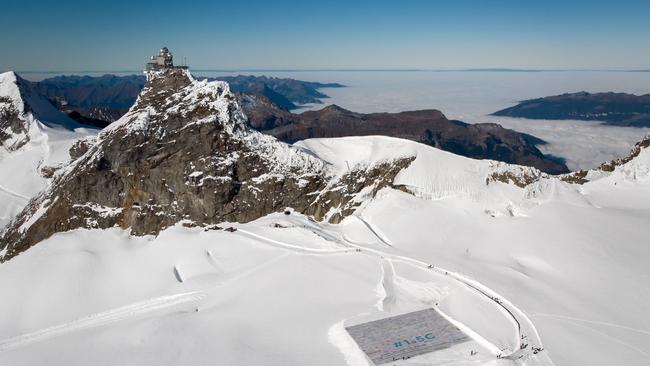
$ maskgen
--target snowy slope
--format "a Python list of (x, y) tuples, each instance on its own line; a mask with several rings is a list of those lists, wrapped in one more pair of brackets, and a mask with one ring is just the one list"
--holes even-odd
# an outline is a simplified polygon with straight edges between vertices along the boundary
[(507, 172), (516, 177), (540, 178), (543, 174), (534, 168), (512, 165), (489, 160), (478, 160), (470, 159), (418, 143), (382, 136), (369, 137), (349, 137), (333, 139), (312, 139), (298, 142), (296, 145), (306, 149), (322, 159), (331, 163), (340, 174), (348, 170), (348, 166), (352, 169), (358, 166), (372, 166), (383, 162), (414, 155), (417, 159), (397, 175), (394, 184), (407, 187), (409, 191), (418, 197), (430, 200), (437, 200), (454, 197), (460, 200), (466, 200), (478, 203), (485, 211), (500, 215), (504, 214), (511, 215), (516, 214), (513, 203), (521, 200), (526, 192), (513, 184), (488, 184), (494, 174)]
[[(417, 155), (415, 162), (396, 179), (430, 194), (427, 199), (387, 188), (356, 215), (337, 225), (316, 223), (302, 216), (274, 214), (239, 227), (235, 233), (174, 226), (155, 237), (132, 237), (119, 229), (81, 230), (58, 234), (0, 266), (0, 289), (8, 300), (1, 303), (0, 355), (9, 365), (56, 364), (190, 363), (199, 364), (218, 362), (230, 365), (365, 365), (369, 363), (345, 332), (343, 326), (433, 305), (473, 336), (471, 342), (441, 352), (412, 358), (403, 364), (510, 364), (514, 361), (495, 359), (501, 349), (516, 349), (521, 340), (511, 317), (492, 301), (459, 280), (473, 280), (500, 295), (514, 311), (531, 344), (538, 331), (545, 350), (524, 362), (528, 364), (647, 365), (650, 342), (650, 323), (644, 311), (650, 301), (647, 266), (650, 213), (648, 207), (650, 153), (644, 150), (636, 159), (580, 187), (547, 177), (524, 189), (502, 182), (485, 183), (493, 162), (466, 159), (406, 141), (373, 137), (305, 141), (301, 146), (343, 170), (354, 164), (375, 164), (394, 155)], [(485, 209), (499, 210), (508, 205), (521, 215), (493, 215)], [(458, 273), (458, 278), (428, 269), (419, 262)]]
[(12, 72), (0, 73), (0, 111), (10, 109), (15, 110), (22, 128), (17, 132), (8, 127), (3, 132), (9, 136), (0, 147), (0, 188), (0, 229), (27, 204), (28, 200), (48, 185), (48, 179), (44, 177), (41, 171), (44, 167), (56, 167), (70, 160), (68, 150), (75, 140), (96, 134), (96, 130), (83, 128), (54, 107), (44, 98), (34, 91), (30, 83), (22, 79)]
[[(539, 331), (550, 356), (557, 365), (610, 365), (615, 364), (646, 365), (650, 356), (650, 322), (645, 312), (650, 302), (650, 290), (647, 286), (650, 224), (650, 148), (642, 149), (639, 155), (610, 173), (599, 171), (589, 172), (590, 182), (581, 185), (569, 184), (553, 177), (543, 177), (525, 188), (506, 187), (501, 183), (490, 185), (481, 184), (488, 162), (468, 160), (423, 147), (414, 146), (419, 158), (397, 177), (398, 181), (431, 192), (433, 200), (418, 200), (401, 192), (385, 191), (385, 195), (373, 201), (360, 215), (381, 233), (382, 238), (407, 255), (438, 263), (481, 280), (525, 310)], [(347, 139), (320, 141), (308, 141), (304, 144), (318, 155), (329, 156), (341, 146), (345, 156), (357, 156), (347, 150), (352, 146), (359, 148), (358, 156), (381, 156), (381, 149), (360, 148), (364, 142)], [(516, 215), (493, 216), (491, 210), (499, 210), (498, 201)], [(375, 141), (374, 145), (396, 149), (387, 141)]]

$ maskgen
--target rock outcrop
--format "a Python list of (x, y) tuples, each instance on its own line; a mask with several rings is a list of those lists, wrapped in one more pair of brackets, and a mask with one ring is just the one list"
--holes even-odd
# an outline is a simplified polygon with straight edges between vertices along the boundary
[[(20, 118), (20, 114), (11, 98), (4, 96), (0, 96), (0, 144), (4, 145), (8, 150), (13, 151), (18, 149), (29, 141), (28, 130), (26, 124), (24, 123), (24, 119)], [(12, 136), (16, 136), (16, 138), (12, 140)]]
[(600, 176), (602, 174), (608, 174), (614, 172), (618, 167), (623, 167), (627, 164), (632, 162), (646, 149), (650, 148), (650, 135), (646, 135), (641, 141), (637, 142), (628, 155), (622, 158), (615, 159), (601, 164), (596, 169), (588, 170), (581, 170), (567, 174), (561, 175), (560, 179), (566, 182), (574, 184), (584, 184), (591, 181), (590, 175), (597, 174), (596, 176)]
[(107, 228), (117, 226), (127, 229), (134, 235), (154, 235), (179, 221), (188, 221), (195, 225), (209, 225), (227, 221), (246, 222), (288, 207), (321, 220), (338, 222), (383, 187), (392, 185), (393, 179), (400, 170), (409, 165), (413, 158), (406, 157), (343, 173), (335, 172), (329, 164), (302, 150), (250, 129), (244, 115), (227, 83), (218, 81), (196, 81), (184, 70), (149, 72), (147, 84), (128, 113), (104, 130), (92, 147), (83, 142), (74, 147), (73, 155), (79, 157), (71, 165), (56, 172), (50, 188), (32, 200), (28, 205), (7, 227), (0, 238), (0, 249), (6, 252), (0, 260), (7, 260), (53, 234), (78, 228)]

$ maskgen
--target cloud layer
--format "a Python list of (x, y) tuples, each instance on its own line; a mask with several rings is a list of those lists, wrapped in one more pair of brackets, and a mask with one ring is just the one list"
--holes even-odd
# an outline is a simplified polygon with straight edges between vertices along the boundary
[[(540, 148), (543, 152), (565, 158), (570, 169), (586, 169), (598, 166), (601, 162), (626, 155), (634, 144), (650, 133), (650, 129), (604, 126), (596, 122), (531, 120), (489, 116), (493, 112), (514, 105), (520, 100), (583, 90), (593, 92), (606, 91), (627, 92), (637, 94), (650, 93), (650, 73), (612, 72), (579, 72), (311, 72), (283, 73), (277, 75), (307, 80), (340, 82), (346, 84), (348, 88), (323, 90), (332, 98), (324, 100), (328, 104), (337, 104), (347, 109), (359, 112), (392, 112), (421, 109), (440, 109), (451, 119), (457, 119), (470, 123), (492, 122), (501, 124), (505, 127), (528, 133), (546, 140), (549, 144)], [(322, 105), (312, 105), (305, 109), (320, 109)]]

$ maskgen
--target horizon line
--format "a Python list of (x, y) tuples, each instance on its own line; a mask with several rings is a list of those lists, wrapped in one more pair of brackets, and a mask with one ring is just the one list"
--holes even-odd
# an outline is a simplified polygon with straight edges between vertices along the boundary
[[(650, 72), (650, 68), (631, 68), (627, 69), (605, 68), (586, 68), (582, 69), (576, 68), (448, 68), (450, 69), (442, 68), (202, 68), (192, 69), (190, 66), (190, 70), (197, 72), (519, 72), (523, 73), (542, 72)], [(55, 70), (7, 70), (2, 72), (13, 71), (20, 74), (60, 74), (73, 73), (77, 74), (84, 73), (104, 73), (108, 74), (113, 73), (141, 73), (145, 70), (128, 69), (126, 70), (69, 70), (65, 71)]]

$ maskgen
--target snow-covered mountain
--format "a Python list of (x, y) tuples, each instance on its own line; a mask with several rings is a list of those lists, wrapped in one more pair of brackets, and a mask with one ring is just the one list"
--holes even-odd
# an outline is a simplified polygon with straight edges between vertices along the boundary
[(56, 109), (49, 101), (38, 93), (30, 82), (23, 79), (12, 72), (0, 73), (0, 172), (0, 227), (2, 227), (25, 206), (28, 200), (48, 185), (48, 177), (61, 165), (70, 160), (68, 152), (75, 140), (95, 135), (95, 131), (81, 126)]
[(0, 358), (13, 365), (51, 363), (64, 365), (146, 363), (256, 365), (370, 365), (369, 361), (345, 330), (347, 325), (431, 307), (470, 337), (469, 341), (396, 363), (407, 365), (516, 364), (539, 365), (642, 365), (648, 362), (650, 323), (644, 309), (650, 302), (647, 265), (650, 212), (650, 137), (639, 143), (629, 158), (605, 164), (600, 169), (552, 177), (534, 169), (486, 160), (472, 160), (407, 140), (377, 136), (305, 140), (292, 147), (250, 130), (226, 82), (196, 81), (182, 69), (150, 74), (148, 84), (129, 113), (99, 136), (78, 159), (55, 174), (51, 186), (33, 199), (1, 236), (0, 290), (6, 300), (0, 301)]
[(225, 221), (247, 222), (273, 212), (281, 211), (288, 207), (316, 218), (335, 222), (352, 213), (365, 197), (371, 197), (381, 188), (390, 184), (400, 169), (410, 163), (411, 157), (398, 158), (375, 165), (357, 167), (341, 174), (335, 174), (328, 163), (302, 150), (250, 129), (236, 100), (225, 82), (196, 81), (187, 71), (174, 69), (149, 74), (147, 84), (135, 104), (126, 115), (103, 131), (96, 142), (75, 162), (55, 176), (51, 188), (35, 198), (23, 212), (8, 226), (1, 239), (7, 253), (5, 260), (55, 233), (78, 228), (109, 228), (115, 226), (129, 228), (134, 235), (156, 234), (179, 221), (187, 221), (194, 225), (213, 225)]

